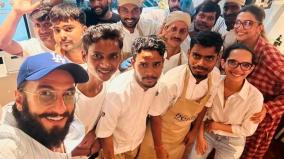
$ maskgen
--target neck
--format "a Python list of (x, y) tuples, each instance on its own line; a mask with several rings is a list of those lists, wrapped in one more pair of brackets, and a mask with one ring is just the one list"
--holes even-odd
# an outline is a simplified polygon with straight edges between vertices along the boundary
[(47, 40), (43, 42), (44, 46), (50, 50), (56, 51), (55, 50), (55, 46), (56, 44), (54, 40)]
[(167, 48), (167, 57), (166, 58), (168, 59), (172, 56), (178, 54), (180, 51), (180, 46), (176, 47), (172, 47), (168, 45)]
[(125, 27), (130, 33), (134, 33), (135, 27), (133, 28)]
[(113, 13), (109, 10), (107, 12), (101, 19), (106, 20), (111, 19)]
[(241, 90), (242, 87), (245, 80), (239, 81), (238, 82), (231, 80), (227, 78), (225, 78), (224, 83), (224, 88), (226, 88), (226, 90), (227, 90), (232, 93), (232, 94), (237, 92)]
[(71, 61), (77, 64), (81, 64), (85, 63), (83, 59), (82, 49), (79, 47), (77, 48), (64, 53), (65, 56)]
[(49, 149), (54, 152), (65, 153), (65, 149), (63, 143), (60, 144), (60, 145), (52, 147), (52, 148)]
[(256, 45), (259, 38), (259, 36), (256, 36), (255, 38), (242, 41), (239, 41), (244, 44), (251, 49), (254, 49)]
[(103, 81), (100, 80), (94, 76), (89, 73), (89, 78), (88, 82), (82, 84), (78, 84), (77, 88), (86, 96), (89, 97), (95, 97), (96, 95), (100, 93), (103, 87)]

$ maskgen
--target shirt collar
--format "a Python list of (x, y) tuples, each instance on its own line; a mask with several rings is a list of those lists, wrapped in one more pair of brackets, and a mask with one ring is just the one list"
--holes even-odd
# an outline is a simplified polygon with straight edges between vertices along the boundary
[[(246, 100), (248, 96), (250, 86), (248, 81), (245, 79), (244, 83), (240, 91), (234, 94), (239, 96), (244, 100)], [(222, 84), (223, 82), (223, 86), (224, 88), (224, 83), (225, 75), (223, 78)], [(222, 90), (224, 90), (223, 88)]]

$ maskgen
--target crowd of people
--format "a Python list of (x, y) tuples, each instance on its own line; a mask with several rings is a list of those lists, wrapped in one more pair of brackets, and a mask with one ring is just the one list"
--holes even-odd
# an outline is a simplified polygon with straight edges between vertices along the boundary
[[(2, 117), (0, 125), (0, 158), (19, 159), (64, 159), (68, 158), (129, 159), (191, 159), (206, 158), (215, 149), (214, 159), (262, 159), (267, 151), (284, 112), (284, 57), (276, 47), (269, 43), (265, 35), (264, 25), (265, 13), (263, 9), (255, 5), (246, 5), (245, 0), (224, 0), (223, 7), (218, 4), (219, 0), (206, 0), (194, 9), (193, 4), (183, 0), (168, 0), (168, 9), (154, 9), (147, 12), (143, 12), (143, 0), (118, 0), (117, 14), (111, 9), (112, 0), (89, 0), (89, 6), (82, 8), (75, 6), (82, 1), (72, 3), (61, 0), (43, 0), (34, 2), (30, 0), (13, 0), (13, 8), (0, 27), (0, 48), (7, 53), (25, 58), (18, 72), (15, 100), (2, 107)], [(13, 37), (20, 19), (25, 14), (29, 15), (35, 37), (24, 41), (14, 41)]]

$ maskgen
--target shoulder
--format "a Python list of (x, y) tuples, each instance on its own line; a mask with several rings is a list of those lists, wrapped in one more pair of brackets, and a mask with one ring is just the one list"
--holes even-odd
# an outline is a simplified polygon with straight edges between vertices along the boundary
[(111, 93), (121, 93), (125, 91), (128, 87), (130, 84), (131, 80), (133, 77), (134, 72), (133, 70), (129, 70), (129, 71), (122, 73), (116, 76), (108, 85), (107, 92), (109, 93), (113, 92)]
[(171, 69), (167, 72), (166, 73), (166, 74), (162, 76), (161, 81), (163, 83), (177, 83), (179, 80), (180, 79), (185, 75), (186, 70), (188, 66), (188, 64), (185, 64), (178, 66)]

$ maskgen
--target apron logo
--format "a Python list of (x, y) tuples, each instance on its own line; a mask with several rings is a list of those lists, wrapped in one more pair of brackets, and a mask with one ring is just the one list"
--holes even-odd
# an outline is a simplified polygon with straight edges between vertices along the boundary
[(188, 117), (187, 115), (180, 114), (182, 113), (177, 113), (175, 117), (176, 120), (181, 121), (186, 121), (193, 120), (197, 117), (196, 116), (192, 116)]

